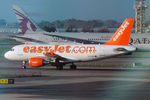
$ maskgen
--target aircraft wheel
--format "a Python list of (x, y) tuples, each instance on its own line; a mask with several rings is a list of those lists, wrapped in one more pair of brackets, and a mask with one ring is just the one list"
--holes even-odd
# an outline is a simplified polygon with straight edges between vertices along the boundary
[(59, 58), (55, 60), (57, 61), (55, 61), (57, 70), (63, 70), (63, 65), (62, 65), (59, 63), (60, 59)]
[(57, 66), (57, 70), (63, 70), (63, 65), (57, 65), (56, 68)]
[(23, 67), (21, 68), (26, 69), (26, 65), (27, 61), (23, 61), (22, 64)]
[(21, 67), (24, 69), (26, 69), (26, 66)]
[(74, 70), (77, 69), (77, 66), (73, 64), (73, 65), (70, 66), (70, 69)]

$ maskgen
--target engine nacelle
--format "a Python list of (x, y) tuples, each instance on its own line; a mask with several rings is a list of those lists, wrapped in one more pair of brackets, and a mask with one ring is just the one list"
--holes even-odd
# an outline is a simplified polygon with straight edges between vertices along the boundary
[(44, 64), (44, 59), (42, 58), (31, 58), (30, 57), (29, 62), (30, 67), (40, 67), (46, 64)]

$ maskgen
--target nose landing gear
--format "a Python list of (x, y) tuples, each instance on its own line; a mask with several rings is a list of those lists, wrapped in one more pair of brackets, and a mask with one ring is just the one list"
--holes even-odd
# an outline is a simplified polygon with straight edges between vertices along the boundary
[(22, 64), (22, 68), (25, 69), (26, 69), (26, 65), (27, 61), (23, 61)]

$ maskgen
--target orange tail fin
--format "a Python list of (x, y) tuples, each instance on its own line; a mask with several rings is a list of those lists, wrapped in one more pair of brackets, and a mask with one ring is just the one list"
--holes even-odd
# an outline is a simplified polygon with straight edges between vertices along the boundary
[(129, 44), (131, 32), (132, 32), (132, 28), (134, 23), (134, 19), (131, 19), (129, 18), (124, 21), (124, 22), (112, 37), (109, 41), (104, 44), (105, 45), (118, 45), (127, 46)]

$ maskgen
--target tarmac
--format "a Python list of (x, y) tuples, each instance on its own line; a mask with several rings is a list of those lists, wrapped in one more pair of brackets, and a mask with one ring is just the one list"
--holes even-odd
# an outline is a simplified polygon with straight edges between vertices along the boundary
[[(21, 62), (17, 62), (9, 61), (2, 57), (0, 57), (0, 75), (4, 77), (5, 78), (10, 78), (15, 80), (15, 84), (6, 84), (0, 85), (0, 100), (138, 100), (149, 99), (150, 97), (149, 93), (150, 91), (150, 68), (148, 67), (145, 68), (141, 67), (124, 68), (100, 67), (90, 67), (84, 66), (80, 67), (79, 66), (77, 70), (70, 70), (68, 66), (65, 67), (64, 70), (56, 70), (56, 68), (51, 66), (46, 66), (39, 68), (30, 68), (28, 65), (27, 69), (21, 69)], [(116, 64), (117, 60), (119, 65), (125, 63), (127, 64), (127, 62), (131, 64), (136, 61), (132, 58), (118, 58), (114, 59), (104, 60), (102, 62), (97, 60), (97, 64), (99, 62), (105, 64), (112, 65), (113, 63)], [(138, 58), (137, 62), (143, 62), (144, 60), (144, 63), (148, 64), (150, 59), (148, 58)]]

